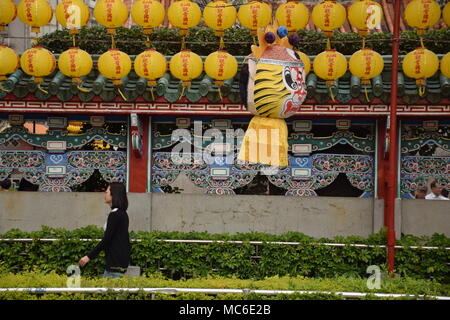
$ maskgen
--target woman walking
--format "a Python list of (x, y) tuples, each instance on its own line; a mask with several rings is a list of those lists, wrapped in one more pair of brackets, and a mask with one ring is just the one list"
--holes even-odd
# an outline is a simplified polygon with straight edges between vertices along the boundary
[(89, 261), (97, 257), (100, 251), (104, 250), (106, 263), (105, 270), (103, 277), (120, 277), (125, 273), (130, 262), (130, 253), (131, 249), (128, 230), (129, 224), (129, 219), (126, 211), (128, 207), (128, 201), (125, 187), (122, 183), (112, 182), (105, 191), (105, 201), (111, 208), (111, 212), (109, 213), (103, 238), (97, 246), (89, 253), (80, 259), (79, 263), (81, 267), (85, 266)]

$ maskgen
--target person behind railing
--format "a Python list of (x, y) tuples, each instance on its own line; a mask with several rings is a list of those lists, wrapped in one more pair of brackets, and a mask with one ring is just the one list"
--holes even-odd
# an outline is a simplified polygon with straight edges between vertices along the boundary
[(425, 187), (422, 187), (418, 188), (415, 192), (415, 199), (425, 199), (427, 192), (427, 188)]
[(78, 261), (82, 268), (91, 260), (97, 257), (100, 251), (104, 250), (106, 263), (105, 270), (103, 277), (109, 277), (113, 278), (123, 276), (127, 270), (130, 262), (130, 256), (131, 248), (128, 229), (129, 225), (129, 218), (126, 210), (128, 209), (128, 201), (126, 191), (124, 184), (116, 182), (111, 182), (105, 192), (105, 201), (111, 208), (107, 221), (103, 238), (97, 246), (89, 253)]
[(430, 200), (449, 200), (449, 198), (444, 197), (442, 194), (442, 186), (440, 186), (436, 181), (432, 181), (430, 185), (431, 191), (430, 193), (426, 195), (425, 199)]

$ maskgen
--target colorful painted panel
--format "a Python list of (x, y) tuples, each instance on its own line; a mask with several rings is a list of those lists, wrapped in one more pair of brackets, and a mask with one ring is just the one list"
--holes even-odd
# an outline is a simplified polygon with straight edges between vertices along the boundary
[(83, 183), (98, 169), (105, 181), (110, 182), (117, 181), (122, 182), (126, 182), (126, 152), (120, 151), (72, 151), (62, 154), (49, 154), (43, 151), (10, 151), (0, 150), (0, 179), (4, 179), (15, 171), (22, 173), (24, 178), (31, 183), (39, 185), (39, 191), (71, 191), (73, 186)]

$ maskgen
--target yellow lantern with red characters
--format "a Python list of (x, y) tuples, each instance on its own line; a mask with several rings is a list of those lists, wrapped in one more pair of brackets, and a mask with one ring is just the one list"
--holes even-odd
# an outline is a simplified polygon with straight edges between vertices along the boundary
[(416, 83), (419, 88), (419, 95), (422, 96), (425, 90), (425, 80), (434, 75), (438, 71), (439, 67), (439, 60), (436, 54), (429, 50), (423, 47), (422, 47), (408, 53), (404, 58), (402, 65), (403, 71), (407, 76), (411, 78), (416, 79)]
[(199, 6), (195, 3), (189, 0), (179, 0), (181, 1), (176, 1), (171, 4), (168, 9), (168, 18), (170, 23), (174, 26), (180, 28), (180, 34), (184, 36), (187, 34), (189, 28), (191, 28), (199, 24), (201, 19), (201, 10)]
[(44, 77), (49, 75), (55, 70), (56, 64), (56, 60), (54, 55), (48, 50), (40, 46), (36, 46), (32, 48), (25, 51), (22, 55), (20, 61), (20, 65), (22, 70), (27, 74), (34, 77), (34, 83), (42, 83)]
[(81, 77), (88, 75), (91, 71), (93, 67), (93, 62), (91, 56), (85, 51), (77, 47), (62, 52), (58, 59), (58, 66), (59, 70), (65, 75), (72, 78), (73, 83), (81, 83)]
[(347, 70), (347, 61), (345, 56), (333, 49), (328, 49), (321, 53), (316, 56), (313, 62), (313, 69), (315, 74), (321, 79), (325, 80), (326, 84), (329, 88), (331, 99), (335, 101), (333, 93), (331, 87), (334, 83), (335, 80), (343, 76)]
[(297, 50), (298, 51), (295, 51), (299, 56), (304, 65), (305, 76), (306, 75), (308, 75), (311, 69), (311, 62), (309, 56), (302, 52)]
[(131, 15), (134, 22), (139, 25), (143, 27), (143, 32), (148, 35), (152, 33), (153, 28), (157, 27), (163, 23), (165, 15), (165, 10), (163, 5), (159, 1), (155, 0), (138, 0), (133, 3), (131, 10)]
[(137, 75), (148, 80), (147, 84), (151, 87), (156, 86), (156, 80), (164, 75), (167, 70), (167, 62), (165, 57), (154, 49), (147, 49), (137, 56), (134, 61), (134, 69)]
[(368, 33), (368, 31), (380, 26), (383, 15), (382, 8), (380, 4), (374, 1), (370, 0), (359, 0), (352, 3), (348, 9), (348, 19), (350, 23), (353, 27), (358, 29), (358, 33), (362, 36), (366, 36)]
[(225, 82), (222, 81), (233, 78), (237, 74), (238, 65), (237, 61), (234, 56), (230, 54), (225, 50), (219, 50), (214, 52), (207, 56), (205, 60), (204, 66), (206, 74), (210, 77), (214, 79), (216, 84), (220, 86)]
[(127, 21), (128, 17), (128, 7), (120, 0), (99, 0), (96, 4), (94, 11), (94, 16), (98, 23), (107, 28), (107, 33), (112, 34), (116, 33), (115, 29), (123, 25)]
[(279, 26), (284, 26), (289, 30), (289, 34), (293, 34), (297, 30), (305, 28), (305, 27), (309, 21), (309, 12), (306, 6), (299, 2), (294, 0), (288, 0), (288, 2), (280, 5), (277, 9), (275, 14), (276, 20)]
[(183, 50), (172, 57), (170, 61), (169, 66), (170, 71), (173, 76), (183, 81), (183, 87), (190, 86), (192, 80), (200, 76), (203, 70), (203, 63), (201, 57), (189, 50)]
[(99, 57), (98, 62), (98, 69), (101, 74), (112, 81), (114, 85), (118, 85), (122, 84), (121, 79), (127, 75), (131, 71), (132, 63), (130, 57), (125, 53), (117, 49), (113, 48), (104, 53)]
[(384, 66), (384, 62), (382, 56), (378, 53), (369, 48), (365, 48), (356, 52), (350, 57), (349, 64), (349, 69), (352, 74), (357, 77), (361, 79), (361, 84), (366, 85), (370, 84), (370, 79), (371, 79), (379, 75), (383, 70)]
[(442, 11), (442, 16), (444, 21), (449, 28), (450, 26), (450, 2), (448, 2), (444, 7)]
[(78, 28), (80, 28), (88, 23), (90, 19), (90, 12), (88, 6), (81, 0), (65, 0), (59, 3), (56, 8), (55, 11), (56, 18), (59, 24), (65, 28), (69, 28), (70, 34), (78, 34)]
[(442, 57), (440, 65), (440, 70), (443, 75), (448, 78), (450, 78), (450, 52), (448, 53)]
[(313, 62), (313, 69), (315, 74), (320, 78), (326, 81), (327, 85), (330, 85), (334, 83), (334, 81), (344, 75), (347, 70), (347, 61), (345, 56), (333, 49), (328, 49), (321, 53), (316, 56)]
[(260, 1), (253, 0), (253, 1), (248, 2), (241, 5), (238, 12), (238, 19), (241, 25), (246, 28), (249, 29), (252, 34), (256, 34), (257, 29), (266, 27), (270, 23), (272, 19), (272, 11), (270, 7), (267, 3)]
[(321, 3), (314, 6), (312, 13), (312, 17), (314, 25), (324, 31), (327, 37), (331, 37), (333, 30), (341, 27), (345, 23), (346, 17), (346, 10), (344, 6), (334, 0), (326, 0)]
[(21, 21), (25, 24), (31, 26), (32, 32), (39, 33), (40, 31), (40, 27), (47, 25), (51, 20), (53, 15), (53, 11), (51, 5), (45, 0), (22, 0), (19, 4), (17, 8), (18, 16)]
[(432, 27), (440, 20), (441, 10), (439, 4), (433, 0), (415, 0), (408, 3), (405, 9), (405, 20), (408, 25), (415, 28), (418, 35), (424, 35), (427, 29)]
[(6, 30), (5, 29), (7, 25), (8, 25), (16, 18), (17, 14), (17, 8), (15, 4), (12, 0), (2, 0), (0, 3), (0, 13), (1, 11), (0, 20), (0, 31)]
[(6, 76), (9, 74), (16, 72), (16, 71), (19, 67), (20, 63), (19, 56), (15, 51), (4, 44), (0, 44), (0, 61), (3, 63), (0, 63), (0, 81), (6, 80)]
[(222, 37), (224, 34), (224, 30), (225, 30), (233, 26), (236, 20), (237, 12), (233, 5), (232, 5), (226, 1), (220, 0), (213, 0), (206, 6), (203, 12), (203, 16), (205, 24), (209, 27), (215, 30), (215, 35)]
[(19, 68), (20, 62), (18, 54), (12, 49), (7, 46), (3, 44), (0, 44), (0, 61), (3, 63), (0, 63), (0, 81), (7, 80), (6, 76), (13, 73)]

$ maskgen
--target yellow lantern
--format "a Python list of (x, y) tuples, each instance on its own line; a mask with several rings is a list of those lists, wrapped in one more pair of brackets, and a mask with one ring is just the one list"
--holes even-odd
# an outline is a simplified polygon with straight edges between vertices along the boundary
[(353, 3), (348, 9), (348, 20), (352, 26), (358, 29), (358, 33), (362, 36), (366, 36), (368, 33), (368, 31), (373, 29), (380, 25), (382, 19), (383, 13), (382, 8), (380, 4), (374, 1), (370, 0), (360, 0)]
[[(416, 79), (416, 83), (419, 87), (419, 94), (421, 97), (424, 93), (425, 87), (425, 79), (430, 77), (434, 75), (438, 70), (439, 66), (439, 60), (436, 54), (429, 50), (423, 47), (421, 47), (409, 53), (404, 57), (402, 67), (404, 72), (407, 76), (411, 78)], [(421, 0), (414, 0), (419, 1)]]
[(238, 14), (238, 19), (241, 25), (246, 28), (250, 30), (252, 34), (256, 34), (257, 29), (266, 27), (270, 23), (272, 19), (272, 12), (270, 6), (266, 3), (259, 1), (254, 0), (247, 3), (242, 4), (239, 9)]
[(207, 56), (205, 60), (205, 71), (208, 76), (216, 80), (216, 85), (223, 85), (223, 81), (229, 79), (233, 78), (237, 73), (238, 65), (237, 61), (234, 56), (230, 55), (227, 51), (223, 50), (219, 50), (214, 52)]
[(199, 6), (195, 3), (189, 0), (182, 0), (180, 1), (176, 1), (171, 4), (168, 9), (168, 18), (171, 24), (176, 27), (180, 28), (180, 34), (184, 36), (187, 34), (187, 29), (191, 28), (199, 24), (201, 17), (201, 10)]
[(32, 32), (39, 33), (41, 27), (47, 24), (51, 21), (53, 15), (53, 11), (51, 5), (45, 0), (22, 0), (19, 4), (17, 8), (18, 14), (19, 19), (25, 24), (31, 26)]
[(81, 0), (65, 0), (58, 4), (55, 10), (56, 17), (59, 24), (61, 24), (65, 28), (69, 28), (70, 34), (74, 34), (79, 33), (77, 29), (85, 25), (89, 22), (90, 18), (90, 12), (88, 6)]
[(312, 17), (314, 25), (324, 31), (327, 37), (331, 37), (333, 30), (340, 27), (344, 24), (346, 17), (346, 12), (345, 7), (338, 3), (334, 0), (326, 0), (321, 3), (314, 6), (312, 13)]
[(0, 31), (6, 30), (5, 29), (5, 27), (9, 24), (16, 18), (17, 12), (17, 8), (15, 4), (12, 0), (4, 0), (0, 2), (0, 13), (1, 11), (0, 20)]
[(450, 78), (450, 52), (443, 56), (443, 57), (441, 60), (440, 66), (440, 70), (443, 75), (448, 78)]
[(281, 5), (278, 8), (275, 15), (277, 23), (281, 26), (285, 26), (288, 30), (290, 35), (296, 31), (305, 27), (309, 20), (309, 13), (307, 7), (301, 3), (294, 0), (288, 0), (288, 2)]
[(77, 47), (75, 47), (61, 53), (61, 54), (58, 60), (58, 66), (59, 70), (65, 75), (72, 78), (73, 83), (79, 83), (81, 82), (80, 78), (87, 75), (91, 72), (93, 66), (93, 62), (91, 56), (85, 51)]
[(134, 22), (144, 28), (144, 34), (152, 34), (152, 29), (162, 24), (164, 20), (165, 14), (165, 10), (163, 5), (159, 1), (155, 0), (138, 0), (133, 3), (131, 10), (131, 15)]
[(203, 14), (204, 20), (207, 26), (215, 30), (215, 35), (223, 37), (225, 30), (233, 26), (235, 22), (237, 13), (235, 8), (230, 4), (226, 1), (220, 0), (213, 0), (204, 8)]
[(170, 71), (173, 76), (183, 81), (183, 87), (189, 86), (191, 84), (191, 80), (196, 78), (200, 76), (203, 70), (203, 63), (201, 57), (194, 53), (189, 50), (184, 50), (174, 55), (171, 59), (169, 65)]
[(3, 44), (0, 44), (0, 61), (3, 61), (0, 65), (0, 81), (7, 80), (6, 75), (14, 73), (19, 67), (20, 62), (19, 61), (19, 56), (14, 50)]
[(328, 49), (323, 52), (317, 55), (313, 62), (313, 69), (315, 74), (322, 79), (326, 80), (327, 85), (330, 85), (334, 83), (334, 81), (344, 75), (347, 69), (347, 61), (345, 56), (333, 49)]
[(114, 85), (118, 85), (122, 84), (121, 79), (127, 75), (131, 71), (132, 63), (130, 57), (125, 53), (116, 49), (110, 49), (100, 56), (98, 60), (98, 69), (101, 74), (112, 81)]
[(440, 6), (436, 1), (432, 0), (415, 0), (408, 3), (405, 9), (405, 20), (408, 25), (417, 29), (417, 34), (422, 35), (425, 33), (428, 28), (432, 27), (439, 21), (441, 13)]
[(448, 2), (443, 9), (442, 13), (443, 19), (447, 26), (450, 27), (450, 2)]
[(305, 76), (309, 74), (311, 68), (311, 64), (309, 56), (302, 52), (297, 50), (298, 51), (295, 51), (299, 56), (304, 65)]
[(112, 34), (116, 33), (115, 29), (123, 25), (127, 21), (128, 17), (128, 9), (126, 5), (120, 0), (99, 0), (96, 4), (94, 11), (94, 16), (98, 23), (107, 28), (107, 33)]
[(349, 61), (349, 69), (352, 74), (361, 79), (361, 84), (366, 85), (370, 84), (370, 79), (380, 75), (384, 67), (384, 62), (382, 56), (378, 53), (369, 48), (364, 48), (354, 53), (351, 57)]
[(156, 84), (156, 80), (164, 75), (167, 70), (167, 62), (165, 58), (162, 54), (158, 52), (154, 49), (147, 49), (137, 56), (134, 61), (134, 69), (137, 75), (148, 80), (148, 85), (153, 88)]
[(32, 48), (25, 51), (22, 55), (20, 61), (21, 69), (26, 73), (34, 77), (34, 82), (39, 83), (43, 82), (43, 77), (50, 75), (55, 69), (56, 65), (56, 61), (55, 57), (51, 52), (44, 48), (40, 46), (36, 46)]

